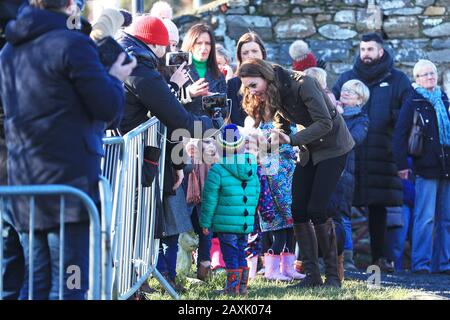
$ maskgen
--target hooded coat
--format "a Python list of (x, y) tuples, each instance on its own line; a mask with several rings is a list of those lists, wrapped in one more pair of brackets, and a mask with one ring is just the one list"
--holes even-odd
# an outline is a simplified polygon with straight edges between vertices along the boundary
[(202, 195), (202, 210), (199, 223), (201, 227), (210, 229), (214, 232), (240, 234), (247, 234), (253, 232), (255, 215), (259, 197), (260, 189), (260, 183), (257, 174), (257, 163), (256, 159), (253, 155), (245, 154), (239, 154), (232, 157), (223, 159), (222, 163), (217, 163), (212, 166), (208, 174), (204, 187)]

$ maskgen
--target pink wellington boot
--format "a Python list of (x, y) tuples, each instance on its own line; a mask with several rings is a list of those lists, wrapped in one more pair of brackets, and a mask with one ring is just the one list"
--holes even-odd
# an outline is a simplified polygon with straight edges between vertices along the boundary
[(249, 268), (249, 279), (253, 279), (256, 277), (258, 261), (258, 255), (252, 255), (246, 258), (247, 264), (247, 265)]
[(224, 269), (225, 267), (225, 263), (224, 263), (222, 254), (220, 248), (220, 242), (218, 238), (212, 238), (211, 243), (211, 248), (210, 252), (211, 260), (211, 268), (214, 270), (222, 268)]
[(280, 273), (280, 255), (275, 255), (268, 252), (264, 254), (265, 266), (265, 278), (269, 280), (291, 281), (293, 279)]
[(299, 273), (295, 270), (294, 265), (296, 258), (294, 254), (292, 253), (286, 252), (282, 252), (280, 255), (281, 259), (281, 263), (280, 268), (282, 274), (288, 277), (298, 280), (300, 280), (306, 277), (306, 275)]

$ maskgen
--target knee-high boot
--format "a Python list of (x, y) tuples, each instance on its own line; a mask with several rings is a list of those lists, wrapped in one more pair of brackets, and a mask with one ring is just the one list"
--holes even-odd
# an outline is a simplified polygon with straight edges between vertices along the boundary
[(315, 230), (310, 222), (304, 223), (294, 224), (294, 231), (296, 239), (301, 251), (303, 271), (306, 275), (304, 279), (294, 286), (290, 286), (290, 288), (303, 288), (314, 287), (319, 286), (323, 284), (319, 269), (318, 260), (318, 247)]
[(337, 248), (335, 228), (333, 220), (330, 218), (323, 224), (314, 226), (317, 238), (318, 244), (322, 253), (325, 266), (325, 277), (326, 275), (325, 285), (330, 286), (337, 287), (341, 287), (341, 283), (338, 272), (338, 261)]

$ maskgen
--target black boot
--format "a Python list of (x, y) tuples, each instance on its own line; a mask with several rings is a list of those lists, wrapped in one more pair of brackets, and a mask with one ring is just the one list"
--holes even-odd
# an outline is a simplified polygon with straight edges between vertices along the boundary
[(338, 260), (336, 239), (335, 228), (333, 220), (330, 218), (323, 224), (314, 226), (316, 233), (318, 243), (323, 256), (323, 258), (325, 265), (325, 273), (326, 277), (325, 284), (327, 286), (337, 287), (341, 287), (341, 282), (339, 277), (338, 268)]
[(318, 247), (315, 230), (311, 223), (307, 222), (307, 223), (294, 224), (294, 231), (296, 238), (298, 244), (301, 252), (302, 259), (303, 271), (306, 275), (304, 279), (297, 284), (289, 287), (290, 288), (307, 288), (319, 286), (323, 284), (319, 269), (318, 260)]

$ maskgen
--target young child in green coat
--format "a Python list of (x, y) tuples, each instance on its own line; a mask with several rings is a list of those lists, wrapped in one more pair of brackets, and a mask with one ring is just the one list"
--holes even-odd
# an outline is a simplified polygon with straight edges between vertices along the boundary
[(244, 250), (247, 244), (247, 235), (253, 231), (255, 213), (258, 202), (260, 187), (257, 171), (257, 161), (254, 155), (246, 152), (244, 138), (235, 124), (225, 126), (221, 135), (217, 139), (219, 150), (223, 151), (221, 160), (212, 166), (207, 176), (202, 195), (202, 210), (200, 218), (200, 224), (205, 235), (211, 232), (216, 232), (220, 241), (220, 245), (227, 271), (227, 276), (224, 293), (234, 295), (247, 293), (249, 271)]

